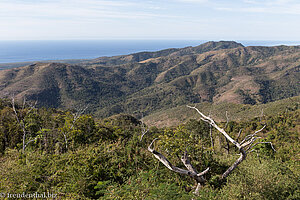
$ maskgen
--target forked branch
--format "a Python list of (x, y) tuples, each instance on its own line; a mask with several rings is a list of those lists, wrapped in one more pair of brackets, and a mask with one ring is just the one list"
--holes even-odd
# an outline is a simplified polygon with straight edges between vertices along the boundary
[[(224, 129), (220, 128), (210, 116), (206, 116), (195, 107), (189, 106), (188, 107), (196, 110), (200, 115), (200, 119), (208, 123), (213, 127), (217, 129), (226, 139), (228, 141), (232, 143), (239, 150), (240, 154), (239, 158), (222, 174), (222, 179), (225, 179), (242, 161), (246, 159), (247, 155), (247, 151), (249, 153), (253, 151), (252, 148), (259, 144), (270, 144), (273, 150), (275, 150), (271, 142), (255, 142), (262, 137), (257, 137), (257, 134), (261, 132), (266, 126), (265, 126), (259, 130), (252, 134), (247, 136), (243, 139), (241, 143), (237, 142), (242, 132), (242, 128), (239, 132), (236, 140), (229, 136)], [(184, 152), (184, 155), (180, 158), (186, 169), (184, 169), (174, 166), (164, 155), (154, 149), (153, 145), (157, 138), (155, 138), (148, 147), (148, 149), (155, 157), (157, 159), (165, 166), (170, 170), (177, 173), (190, 176), (192, 178), (197, 182), (197, 186), (194, 193), (197, 195), (205, 180), (203, 176), (211, 169), (208, 168), (200, 173), (195, 169), (191, 163), (190, 159), (187, 152)], [(146, 131), (144, 124), (142, 122), (142, 130), (141, 141), (143, 137), (148, 131)], [(228, 117), (226, 112), (227, 121), (226, 126), (228, 123)]]
[[(200, 119), (208, 123), (215, 128), (221, 133), (222, 133), (225, 138), (237, 147), (240, 152), (240, 157), (223, 173), (222, 178), (223, 179), (227, 177), (242, 161), (246, 159), (247, 153), (247, 151), (251, 152), (251, 149), (258, 144), (266, 144), (266, 143), (270, 144), (273, 150), (275, 151), (275, 150), (271, 142), (258, 142), (254, 144), (253, 143), (258, 139), (260, 139), (260, 137), (256, 137), (258, 133), (262, 131), (266, 126), (266, 125), (262, 128), (253, 134), (246, 136), (244, 140), (240, 143), (231, 138), (227, 133), (214, 122), (214, 120), (200, 112), (196, 107), (188, 106), (186, 107), (188, 107), (196, 110), (200, 115)], [(227, 121), (226, 125), (228, 122), (227, 111), (226, 113)], [(239, 138), (241, 131), (240, 132), (237, 139)]]
[(208, 172), (210, 168), (208, 168), (199, 174), (197, 171), (192, 165), (188, 156), (187, 152), (185, 152), (183, 156), (182, 155), (181, 160), (187, 169), (187, 170), (179, 168), (175, 166), (173, 166), (171, 162), (163, 155), (159, 152), (155, 150), (152, 147), (157, 138), (155, 139), (154, 139), (148, 147), (148, 150), (163, 164), (170, 170), (180, 174), (187, 175), (193, 178), (197, 182), (197, 186), (195, 192), (195, 194), (198, 194), (201, 184), (205, 182), (205, 180), (203, 176)]

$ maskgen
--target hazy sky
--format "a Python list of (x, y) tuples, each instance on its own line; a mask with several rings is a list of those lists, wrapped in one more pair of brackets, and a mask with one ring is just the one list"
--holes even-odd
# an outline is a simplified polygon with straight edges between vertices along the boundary
[(30, 0), (0, 0), (0, 40), (41, 39), (186, 39), (209, 40), (300, 40), (300, 0), (150, 0)]

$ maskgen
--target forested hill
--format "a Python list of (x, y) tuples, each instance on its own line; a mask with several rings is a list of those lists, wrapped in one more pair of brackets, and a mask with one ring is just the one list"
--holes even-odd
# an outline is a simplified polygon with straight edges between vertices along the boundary
[[(127, 115), (119, 115), (101, 120), (93, 118), (92, 116), (58, 109), (37, 109), (21, 104), (14, 104), (10, 101), (0, 99), (0, 194), (6, 199), (10, 199), (7, 194), (51, 194), (55, 195), (53, 199), (81, 199), (85, 200), (100, 199), (106, 200), (121, 199), (140, 199), (167, 200), (171, 199), (224, 200), (242, 199), (257, 200), (298, 200), (300, 196), (299, 185), (299, 153), (300, 113), (299, 104), (286, 107), (285, 111), (271, 115), (264, 115), (245, 121), (236, 122), (231, 120), (227, 122), (216, 123), (235, 140), (243, 144), (242, 140), (254, 139), (259, 143), (253, 145), (252, 150), (247, 152), (247, 158), (225, 179), (219, 178), (239, 157), (237, 148), (226, 140), (216, 129), (211, 129), (208, 123), (196, 120), (191, 120), (184, 124), (178, 123), (176, 127), (161, 128), (147, 127), (134, 117)], [(155, 138), (155, 155), (163, 154), (175, 166), (185, 170), (182, 155), (188, 152), (191, 165), (194, 169), (200, 172), (210, 167), (209, 172), (205, 176), (205, 180), (197, 196), (193, 193), (197, 184), (193, 178), (170, 170), (148, 151), (148, 147)], [(142, 130), (147, 132), (141, 140)], [(44, 197), (33, 199), (44, 199)]]
[(125, 56), (103, 57), (79, 65), (74, 65), (58, 63), (37, 63), (22, 67), (0, 71), (0, 97), (10, 97), (14, 95), (16, 99), (38, 100), (38, 105), (51, 107), (72, 108), (84, 105), (89, 105), (89, 111), (100, 117), (104, 117), (119, 113), (129, 113), (138, 116), (145, 116), (154, 112), (192, 103), (211, 102), (215, 104), (223, 102), (254, 104), (266, 103), (289, 97), (300, 95), (299, 73), (300, 65), (300, 46), (252, 47), (245, 47), (238, 43), (221, 41), (223, 42), (210, 42), (194, 47), (189, 47), (178, 49), (169, 49), (156, 52), (143, 52)]

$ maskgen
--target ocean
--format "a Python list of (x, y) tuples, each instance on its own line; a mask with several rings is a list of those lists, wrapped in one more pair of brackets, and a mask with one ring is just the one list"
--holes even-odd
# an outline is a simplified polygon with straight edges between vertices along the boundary
[[(168, 48), (180, 48), (188, 46), (197, 46), (207, 41), (203, 40), (57, 40), (53, 41), (41, 40), (35, 40), (19, 41), (0, 41), (0, 63), (32, 62), (33, 61), (58, 60), (73, 59), (91, 59), (103, 56), (107, 56), (124, 55), (144, 51), (156, 51)], [(264, 46), (287, 45), (300, 45), (300, 42), (286, 41), (236, 41), (241, 43), (245, 46)]]

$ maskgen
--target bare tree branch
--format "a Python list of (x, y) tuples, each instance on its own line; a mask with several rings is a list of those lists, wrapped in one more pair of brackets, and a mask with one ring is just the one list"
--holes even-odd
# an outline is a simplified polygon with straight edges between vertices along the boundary
[(21, 118), (21, 119), (19, 118), (15, 105), (15, 99), (13, 95), (11, 102), (13, 110), (17, 121), (19, 125), (22, 129), (23, 133), (22, 141), (23, 145), (22, 151), (24, 154), (25, 150), (25, 149), (29, 143), (26, 144), (26, 140), (27, 132), (25, 126), (24, 118), (34, 109), (37, 103), (37, 101), (32, 105), (30, 105), (30, 109), (26, 112), (25, 116), (22, 116), (25, 109), (26, 101), (25, 96), (24, 98), (22, 106), (22, 111), (20, 112)]
[(187, 175), (192, 176), (197, 176), (197, 173), (189, 172), (191, 171), (186, 170), (173, 166), (165, 156), (158, 152), (154, 150), (155, 149), (150, 147), (154, 144), (153, 143), (159, 138), (155, 138), (157, 139), (154, 139), (148, 147), (148, 150), (161, 162), (169, 169), (173, 171), (178, 173)]
[(240, 129), (240, 130), (237, 137), (236, 141), (238, 142), (240, 136), (242, 131), (242, 129)]
[(226, 121), (225, 128), (226, 129), (229, 122), (228, 114), (227, 110), (225, 113), (226, 117)]
[(262, 122), (263, 114), (264, 116), (263, 107), (261, 110), (260, 120), (260, 124)]
[[(237, 141), (233, 140), (226, 132), (217, 125), (216, 124), (211, 118), (206, 116), (202, 113), (195, 107), (187, 106), (190, 108), (194, 109), (199, 113), (201, 117), (200, 118), (205, 121), (209, 123), (225, 136), (225, 138), (235, 145), (239, 150), (240, 152), (240, 157), (234, 162), (232, 166), (227, 169), (223, 174), (222, 177), (223, 179), (227, 177), (244, 159), (246, 159), (247, 154), (246, 152), (251, 149), (258, 144), (270, 144), (273, 150), (276, 151), (271, 142), (258, 142), (253, 145), (253, 144), (256, 140), (262, 138), (260, 137), (254, 137), (266, 127), (266, 125), (265, 125), (260, 129), (254, 133), (245, 137), (243, 141), (240, 143), (237, 142), (239, 137), (240, 137), (241, 131), (241, 129), (238, 136)], [(244, 150), (244, 146), (245, 147), (248, 146), (247, 150)], [(226, 114), (227, 116), (227, 111)]]
[[(228, 111), (225, 112), (226, 118), (226, 123), (224, 128), (226, 129), (228, 125), (229, 122)], [(227, 147), (225, 147), (225, 148), (227, 152), (228, 155), (230, 150), (230, 145), (228, 140), (226, 137), (226, 143)]]
[[(252, 137), (252, 138), (240, 145), (243, 147), (244, 147), (248, 146), (248, 149), (247, 147), (246, 152), (254, 142), (258, 139), (261, 139), (261, 137)], [(249, 146), (247, 145), (251, 145)]]
[(254, 133), (245, 137), (243, 141), (240, 143), (242, 144), (246, 142), (251, 139), (264, 129), (266, 126), (265, 124), (263, 127)]
[[(212, 127), (213, 126), (209, 125), (210, 129), (210, 134), (211, 146), (214, 151), (214, 142), (212, 134)], [(210, 109), (209, 117), (211, 117), (211, 111)]]
[(200, 173), (197, 172), (197, 171), (192, 165), (188, 156), (187, 152), (185, 152), (183, 156), (182, 155), (181, 160), (187, 169), (188, 170), (182, 169), (172, 165), (170, 161), (163, 155), (152, 148), (153, 143), (157, 140), (157, 139), (158, 138), (154, 139), (148, 147), (148, 150), (162, 163), (169, 169), (180, 174), (187, 175), (193, 178), (197, 182), (197, 186), (195, 192), (195, 194), (198, 194), (199, 190), (200, 186), (201, 188), (201, 183), (205, 182), (205, 180), (203, 176), (204, 175), (209, 171), (209, 168)]
[(233, 163), (234, 164), (230, 166), (222, 175), (222, 179), (226, 178), (243, 160), (245, 160), (247, 155), (244, 149), (242, 148), (239, 149), (241, 153), (239, 158)]
[(197, 170), (193, 167), (190, 161), (190, 158), (188, 156), (187, 151), (185, 151), (183, 156), (181, 158), (182, 163), (183, 163), (188, 170), (194, 172), (196, 174), (198, 174)]
[(142, 131), (141, 129), (142, 133), (140, 140), (141, 142), (144, 136), (149, 130), (149, 127), (146, 131), (145, 126), (142, 120), (141, 121), (142, 125), (141, 127)]
[[(238, 159), (222, 174), (222, 179), (225, 179), (242, 161), (246, 159), (247, 155), (247, 151), (251, 152), (254, 150), (250, 150), (258, 144), (270, 144), (273, 150), (275, 151), (274, 147), (273, 147), (272, 143), (268, 142), (258, 142), (253, 144), (257, 139), (261, 138), (256, 136), (260, 132), (266, 127), (265, 125), (259, 130), (252, 134), (245, 137), (240, 144), (238, 141), (242, 131), (241, 128), (239, 132), (236, 141), (228, 135), (224, 129), (220, 128), (210, 116), (206, 116), (195, 107), (187, 106), (188, 107), (196, 110), (200, 115), (200, 119), (210, 124), (210, 126), (215, 128), (225, 137), (227, 141), (231, 142), (234, 146), (238, 148), (240, 155)], [(200, 189), (202, 185), (201, 184), (205, 182), (204, 175), (208, 172), (210, 168), (208, 168), (202, 172), (198, 173), (191, 163), (190, 159), (186, 150), (181, 158), (182, 162), (187, 169), (182, 169), (172, 165), (172, 164), (164, 155), (157, 151), (155, 151), (153, 145), (157, 138), (155, 138), (148, 147), (148, 150), (164, 165), (170, 170), (175, 172), (181, 174), (187, 175), (193, 178), (197, 183), (195, 194), (198, 194)], [(142, 123), (142, 135), (141, 140), (146, 131), (144, 125)], [(227, 111), (226, 110), (226, 114), (227, 122), (225, 126), (226, 128), (229, 123)], [(246, 150), (243, 148), (247, 148)]]
[(29, 144), (32, 142), (36, 141), (38, 138), (37, 137), (33, 139), (28, 141), (25, 145), (25, 149), (28, 145)]
[[(88, 104), (85, 108), (81, 109), (79, 108), (76, 113), (71, 114), (73, 115), (73, 119), (70, 129), (71, 131), (74, 127), (76, 122), (80, 117), (86, 110), (88, 108)], [(64, 137), (66, 150), (68, 149), (68, 146), (67, 133), (63, 131), (61, 131)]]
[[(270, 144), (271, 147), (274, 152), (276, 152), (276, 151), (272, 143), (270, 142), (258, 142), (248, 148), (247, 150), (249, 150), (253, 148), (254, 147), (259, 144)], [(249, 153), (253, 151), (252, 149), (251, 151), (249, 151)]]
[(27, 111), (26, 116), (36, 107), (37, 103), (37, 101), (34, 102), (36, 103), (34, 103), (28, 106), (31, 108)]
[(204, 121), (208, 122), (210, 124), (225, 136), (225, 138), (226, 138), (238, 148), (240, 149), (241, 147), (239, 143), (238, 143), (229, 136), (223, 129), (216, 125), (216, 124), (213, 119), (210, 119), (212, 118), (206, 116), (202, 113), (195, 107), (187, 106), (188, 107), (194, 109), (199, 113), (201, 117), (199, 118), (202, 119)]
[(74, 129), (73, 128), (75, 124), (75, 123), (85, 111), (88, 107), (88, 104), (86, 107), (82, 109), (78, 109), (78, 111), (77, 112), (73, 114), (73, 121), (71, 126), (70, 129)]
[[(221, 133), (223, 134), (226, 139), (232, 143), (239, 149), (240, 153), (240, 157), (235, 161), (231, 167), (230, 167), (223, 173), (222, 178), (223, 179), (227, 177), (244, 159), (246, 159), (247, 154), (246, 153), (246, 152), (241, 144), (234, 140), (222, 129), (209, 117), (206, 116), (202, 113), (195, 107), (187, 106), (188, 107), (196, 110), (200, 115), (202, 120), (203, 120), (209, 123), (214, 127)], [(250, 137), (248, 138), (250, 139), (254, 136), (264, 128), (263, 126), (263, 128), (251, 135), (254, 135)], [(244, 141), (246, 141), (245, 139)]]

